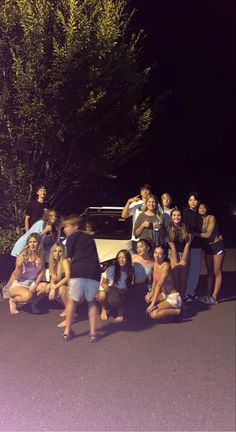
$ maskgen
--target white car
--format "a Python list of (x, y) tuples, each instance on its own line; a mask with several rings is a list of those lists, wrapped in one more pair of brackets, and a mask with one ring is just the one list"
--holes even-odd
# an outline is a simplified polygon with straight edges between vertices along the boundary
[(124, 249), (131, 251), (132, 247), (132, 217), (125, 219), (120, 216), (124, 207), (105, 207), (88, 207), (82, 215), (83, 221), (83, 228), (84, 230), (87, 223), (91, 224), (94, 233), (92, 234), (96, 243), (99, 258), (103, 271), (108, 265), (112, 264), (119, 250)]

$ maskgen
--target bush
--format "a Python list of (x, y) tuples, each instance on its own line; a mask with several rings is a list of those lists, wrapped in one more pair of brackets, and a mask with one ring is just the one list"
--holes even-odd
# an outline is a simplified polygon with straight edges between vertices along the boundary
[(0, 228), (0, 254), (2, 254), (2, 255), (10, 252), (14, 244), (19, 237), (24, 233), (23, 229), (15, 228), (14, 226), (10, 225), (9, 228), (5, 229)]

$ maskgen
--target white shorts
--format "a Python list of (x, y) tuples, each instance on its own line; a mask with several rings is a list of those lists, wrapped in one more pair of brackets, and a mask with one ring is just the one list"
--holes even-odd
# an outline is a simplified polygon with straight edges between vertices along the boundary
[(100, 282), (99, 281), (93, 280), (86, 278), (70, 278), (68, 284), (68, 297), (77, 302), (81, 299), (82, 295), (84, 294), (86, 300), (90, 302), (94, 300), (96, 296), (99, 286)]
[(166, 300), (172, 306), (175, 308), (176, 308), (180, 309), (182, 305), (182, 300), (180, 294), (178, 292), (174, 292), (168, 295), (164, 295), (166, 294), (162, 293), (163, 297), (163, 300)]
[(13, 288), (20, 287), (22, 287), (28, 289), (29, 289), (29, 288), (34, 282), (34, 280), (30, 280), (20, 281), (15, 280), (12, 284), (10, 288), (9, 289), (10, 292)]

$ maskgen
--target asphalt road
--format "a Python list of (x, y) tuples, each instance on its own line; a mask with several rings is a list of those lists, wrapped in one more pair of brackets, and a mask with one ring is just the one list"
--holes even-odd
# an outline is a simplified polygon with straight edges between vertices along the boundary
[[(71, 342), (63, 342), (62, 332), (57, 326), (61, 306), (57, 303), (50, 304), (47, 299), (41, 301), (41, 315), (32, 315), (28, 305), (16, 317), (9, 314), (7, 300), (0, 301), (0, 342), (1, 346), (0, 389), (0, 431), (235, 431), (235, 301), (231, 298), (235, 293), (235, 272), (225, 271), (223, 277), (222, 301), (217, 305), (209, 307), (199, 302), (192, 303), (184, 313), (181, 321), (169, 324), (158, 324), (145, 317), (142, 303), (134, 302), (130, 298), (127, 304), (125, 323), (116, 325), (112, 316), (104, 323), (98, 318), (99, 341), (94, 344), (89, 344), (87, 312), (85, 305), (80, 307), (78, 319), (74, 325), (75, 337)], [(201, 276), (199, 290), (203, 290), (205, 283), (205, 276)]]

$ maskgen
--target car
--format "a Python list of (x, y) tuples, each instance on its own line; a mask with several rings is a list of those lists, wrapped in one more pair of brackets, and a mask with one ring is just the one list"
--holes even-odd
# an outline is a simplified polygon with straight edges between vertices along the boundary
[(83, 229), (90, 228), (90, 232), (93, 236), (95, 241), (102, 270), (104, 271), (108, 265), (112, 264), (119, 250), (123, 249), (132, 250), (132, 217), (125, 219), (121, 217), (123, 207), (108, 207), (102, 206), (100, 207), (88, 207), (81, 216), (82, 217)]

